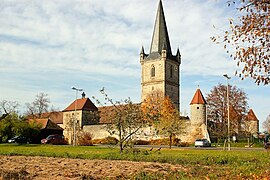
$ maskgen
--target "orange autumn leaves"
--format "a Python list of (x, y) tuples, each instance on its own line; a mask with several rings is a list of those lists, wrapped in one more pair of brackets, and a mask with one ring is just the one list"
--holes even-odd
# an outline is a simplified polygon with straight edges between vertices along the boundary
[(154, 123), (163, 119), (170, 119), (175, 114), (177, 110), (174, 107), (171, 101), (168, 96), (164, 96), (160, 91), (155, 91), (148, 95), (144, 101), (141, 106), (142, 107), (142, 111), (144, 118), (147, 122)]
[(178, 111), (174, 106), (168, 96), (164, 96), (161, 92), (157, 91), (154, 91), (146, 97), (146, 98), (142, 104), (142, 110), (143, 116), (145, 121), (154, 126), (158, 133), (166, 136), (170, 136), (173, 134), (179, 134), (181, 127), (182, 121), (180, 120), (180, 116)]
[(238, 12), (238, 17), (233, 18), (229, 20), (229, 27), (227, 31), (222, 36), (212, 37), (213, 42), (220, 43), (220, 42), (224, 44), (224, 48), (231, 58), (235, 60), (240, 68), (240, 71), (236, 71), (235, 74), (239, 76), (242, 80), (248, 77), (254, 79), (257, 84), (262, 84), (266, 85), (270, 83), (270, 0), (234, 0), (232, 1), (228, 1), (228, 6), (235, 7)]

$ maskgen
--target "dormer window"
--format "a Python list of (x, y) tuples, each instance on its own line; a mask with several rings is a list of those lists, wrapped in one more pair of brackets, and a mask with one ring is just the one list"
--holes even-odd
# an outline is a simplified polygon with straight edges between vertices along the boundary
[(155, 68), (153, 64), (151, 67), (151, 77), (155, 77)]

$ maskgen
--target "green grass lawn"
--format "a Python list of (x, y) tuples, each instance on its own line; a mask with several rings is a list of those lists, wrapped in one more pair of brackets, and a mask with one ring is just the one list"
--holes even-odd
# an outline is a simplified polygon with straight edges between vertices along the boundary
[(260, 179), (264, 177), (270, 178), (270, 154), (265, 151), (246, 151), (242, 150), (234, 151), (212, 150), (194, 149), (161, 149), (161, 151), (145, 149), (139, 149), (126, 151), (120, 156), (118, 148), (95, 146), (77, 146), (75, 147), (71, 146), (49, 145), (32, 145), (4, 144), (0, 144), (0, 155), (15, 155), (38, 156), (63, 157), (68, 158), (96, 159), (117, 160), (142, 161), (158, 162), (163, 163), (178, 164), (189, 170), (184, 172), (171, 172), (166, 175), (157, 173), (151, 174), (144, 172), (139, 173), (136, 178), (141, 179), (161, 179), (159, 178), (168, 179), (199, 179), (207, 177), (211, 179), (229, 179), (232, 177), (239, 179), (245, 178), (252, 179)]

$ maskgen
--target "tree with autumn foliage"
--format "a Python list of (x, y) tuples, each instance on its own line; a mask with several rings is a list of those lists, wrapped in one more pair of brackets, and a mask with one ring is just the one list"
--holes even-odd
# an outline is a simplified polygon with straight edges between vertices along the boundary
[(180, 115), (178, 111), (174, 106), (172, 102), (168, 96), (164, 96), (160, 91), (154, 91), (146, 97), (145, 101), (142, 104), (142, 110), (144, 115), (145, 121), (151, 123), (155, 129), (157, 134), (157, 135), (161, 135), (167, 137), (169, 137), (169, 145), (171, 149), (172, 144), (172, 140), (173, 136), (179, 135), (184, 132), (183, 131), (184, 127), (184, 122), (180, 119)]
[[(227, 136), (228, 129), (227, 126), (228, 122), (227, 105), (227, 86), (225, 85), (219, 84), (213, 87), (209, 94), (208, 93), (206, 97), (207, 105), (207, 109), (208, 129), (211, 135), (215, 136), (219, 139)], [(230, 125), (230, 134), (238, 133), (241, 129), (241, 125), (247, 113), (248, 109), (247, 95), (244, 91), (234, 86), (229, 85), (229, 103)]]
[[(136, 135), (140, 135), (142, 133), (142, 129), (146, 124), (142, 115), (141, 106), (140, 104), (136, 104), (131, 101), (130, 98), (126, 99), (122, 101), (118, 101), (114, 102), (108, 95), (103, 88), (100, 91), (104, 98), (105, 102), (111, 104), (111, 106), (108, 106), (107, 111), (104, 111), (102, 115), (101, 113), (100, 115), (106, 117), (108, 122), (106, 126), (106, 130), (111, 134), (109, 135), (115, 135), (118, 137), (120, 152), (121, 153), (123, 152), (124, 148), (128, 147), (128, 146), (133, 139)], [(93, 97), (101, 107), (102, 106), (104, 105), (98, 100), (94, 97)]]
[(214, 37), (210, 38), (215, 42), (220, 43), (220, 41), (224, 43), (224, 47), (229, 55), (235, 60), (237, 61), (237, 65), (243, 69), (241, 71), (236, 73), (242, 80), (245, 78), (250, 77), (255, 80), (258, 85), (263, 84), (265, 85), (270, 83), (270, 0), (232, 0), (227, 2), (229, 7), (235, 7), (238, 12), (239, 16), (235, 19), (229, 19), (229, 28), (223, 36)]
[(161, 114), (161, 105), (164, 99), (164, 95), (159, 91), (153, 91), (152, 93), (148, 94), (146, 98), (145, 98), (143, 103), (142, 104), (142, 108), (144, 119), (150, 123), (150, 124), (154, 124), (160, 120)]

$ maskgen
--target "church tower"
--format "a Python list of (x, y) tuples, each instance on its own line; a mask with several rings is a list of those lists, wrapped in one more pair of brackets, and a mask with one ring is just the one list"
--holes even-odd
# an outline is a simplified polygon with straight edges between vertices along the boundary
[(159, 91), (163, 93), (163, 95), (168, 96), (179, 111), (179, 101), (179, 70), (181, 62), (181, 57), (179, 49), (177, 50), (176, 55), (172, 55), (169, 37), (165, 19), (162, 2), (161, 0), (159, 2), (154, 28), (150, 50), (150, 54), (146, 54), (143, 47), (142, 48), (140, 54), (140, 62), (142, 67), (141, 82), (141, 98), (143, 102), (147, 95), (154, 91)]

